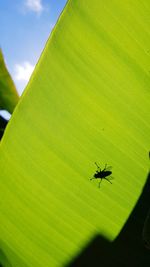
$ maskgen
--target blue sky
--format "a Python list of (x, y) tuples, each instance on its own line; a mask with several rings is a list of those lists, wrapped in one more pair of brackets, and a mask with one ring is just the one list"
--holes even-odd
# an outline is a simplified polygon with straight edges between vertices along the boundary
[(54, 26), (67, 1), (68, 0), (0, 0), (0, 31), (1, 41), (0, 46), (2, 49), (7, 67), (16, 85), (18, 91), (20, 95), (25, 87), (33, 70), (35, 65), (38, 60), (52, 29)]

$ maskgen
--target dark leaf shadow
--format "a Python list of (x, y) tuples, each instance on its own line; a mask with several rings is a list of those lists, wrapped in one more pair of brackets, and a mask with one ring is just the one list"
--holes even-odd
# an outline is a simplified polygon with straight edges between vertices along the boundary
[[(0, 117), (0, 141), (3, 135), (8, 122), (8, 121), (1, 116)], [(0, 267), (1, 267), (1, 266), (0, 265)]]
[(150, 250), (146, 249), (143, 242), (142, 237), (142, 233), (144, 224), (148, 211), (150, 207), (150, 173), (149, 173), (144, 187), (140, 197), (128, 219), (120, 233), (116, 239), (112, 242), (111, 242), (101, 235), (96, 235), (87, 246), (73, 261), (69, 263), (66, 267), (114, 267), (112, 266), (119, 267), (117, 266), (126, 267), (146, 267), (150, 266)]
[(18, 253), (15, 253), (5, 242), (0, 239), (0, 267), (13, 267), (18, 266), (25, 267), (29, 266), (24, 262), (24, 258), (23, 260)]
[(5, 253), (4, 253), (2, 249), (0, 249), (0, 267), (12, 267)]

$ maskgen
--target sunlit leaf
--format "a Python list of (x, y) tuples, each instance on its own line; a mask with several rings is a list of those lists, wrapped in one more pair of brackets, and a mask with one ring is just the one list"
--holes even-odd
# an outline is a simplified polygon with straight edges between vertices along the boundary
[(3, 55), (1, 49), (0, 50), (0, 109), (5, 110), (6, 110), (11, 113), (12, 113), (15, 107), (18, 102), (19, 98), (16, 88), (12, 79), (8, 71), (4, 61)]
[[(150, 3), (146, 1), (114, 1), (85, 0), (73, 1), (68, 2), (44, 50), (23, 96), (12, 117), (1, 143), (0, 164), (1, 177), (0, 182), (1, 193), (0, 198), (1, 211), (0, 237), (7, 246), (5, 250), (13, 266), (17, 267), (30, 266), (34, 267), (53, 266), (61, 266), (69, 261), (97, 234), (102, 235), (112, 240), (117, 236), (133, 208), (140, 194), (146, 180), (148, 169), (148, 155), (150, 140), (149, 62), (150, 32), (148, 23), (149, 19)], [(103, 179), (99, 189), (97, 180), (90, 180), (96, 171), (95, 161), (103, 169), (106, 163), (112, 167), (112, 184)]]

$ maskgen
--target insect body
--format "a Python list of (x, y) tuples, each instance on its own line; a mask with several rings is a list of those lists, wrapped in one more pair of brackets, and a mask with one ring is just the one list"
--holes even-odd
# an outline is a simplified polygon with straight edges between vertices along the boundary
[(96, 173), (92, 176), (94, 177), (89, 180), (98, 179), (100, 179), (99, 186), (100, 188), (100, 184), (102, 180), (103, 179), (104, 179), (111, 183), (111, 184), (113, 183), (109, 180), (113, 178), (111, 176), (108, 180), (108, 178), (106, 178), (112, 174), (112, 171), (110, 171), (111, 167), (112, 166), (107, 167), (107, 164), (106, 164), (104, 169), (102, 171), (101, 169), (96, 162), (95, 163), (97, 167)]

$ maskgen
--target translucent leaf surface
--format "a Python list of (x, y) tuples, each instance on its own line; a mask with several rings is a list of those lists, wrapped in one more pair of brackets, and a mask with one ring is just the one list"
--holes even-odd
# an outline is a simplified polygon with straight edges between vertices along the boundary
[[(1, 144), (0, 163), (0, 170), (1, 176), (0, 183), (1, 193), (0, 197), (1, 213), (0, 236), (5, 245), (3, 249), (9, 258), (12, 265), (16, 267), (29, 266), (35, 267), (52, 266), (61, 266), (71, 260), (86, 244), (94, 235), (100, 234), (112, 240), (117, 236), (135, 204), (142, 189), (147, 175), (148, 167), (147, 155), (149, 150), (150, 141), (149, 82), (149, 59), (150, 33), (148, 24), (149, 18), (150, 5), (148, 1), (117, 1), (82, 0), (78, 1), (69, 1), (44, 49), (43, 53), (36, 67), (28, 86), (11, 119)], [(97, 180), (90, 180), (96, 170), (95, 161), (103, 168), (107, 164), (112, 166), (113, 185), (103, 180), (99, 189)]]
[(0, 50), (0, 109), (5, 110), (6, 110), (11, 113), (12, 113), (15, 107), (18, 102), (19, 98), (16, 88), (12, 79), (6, 67), (1, 49)]

